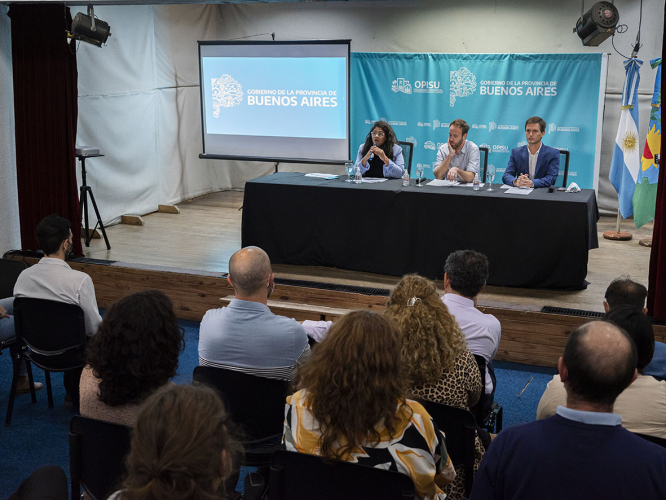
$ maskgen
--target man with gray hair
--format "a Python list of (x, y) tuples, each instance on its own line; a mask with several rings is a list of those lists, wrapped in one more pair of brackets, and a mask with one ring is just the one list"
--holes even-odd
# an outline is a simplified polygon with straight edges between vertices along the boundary
[(501, 324), (493, 315), (485, 314), (476, 308), (478, 295), (484, 288), (489, 275), (489, 263), (487, 258), (484, 254), (471, 250), (461, 250), (452, 253), (448, 256), (444, 269), (444, 283), (445, 293), (442, 300), (456, 320), (466, 338), (468, 349), (475, 355), (482, 356), (486, 361), (486, 373), (481, 375), (484, 379), (485, 395), (483, 399), (483, 408), (487, 409), (493, 401), (493, 395), (495, 387), (495, 380), (492, 362), (498, 350), (501, 334)]
[(274, 287), (274, 276), (268, 254), (258, 247), (246, 247), (234, 253), (230, 259), (228, 281), (234, 289), (235, 297), (226, 307), (207, 311), (201, 323), (198, 351), (200, 365), (224, 368), (269, 378), (291, 380), (297, 364), (311, 354), (305, 328), (295, 320), (273, 314), (267, 306), (268, 299)]
[(487, 451), (475, 479), (470, 499), (519, 499), (538, 498), (543, 500), (569, 498), (666, 499), (666, 449), (633, 434), (622, 427), (622, 417), (612, 413), (615, 400), (636, 378), (637, 353), (635, 345), (625, 332), (609, 322), (595, 321), (581, 326), (570, 334), (557, 366), (567, 394), (566, 406), (559, 406), (555, 415), (547, 419), (505, 429), (499, 434)]

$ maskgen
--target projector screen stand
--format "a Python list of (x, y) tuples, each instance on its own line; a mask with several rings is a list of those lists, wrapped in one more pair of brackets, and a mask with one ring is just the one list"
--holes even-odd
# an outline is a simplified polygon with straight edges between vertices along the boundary
[[(82, 155), (77, 155), (81, 163), (82, 181), (82, 185), (80, 188), (80, 202), (84, 217), (84, 240), (86, 248), (90, 246), (90, 241), (98, 225), (100, 228), (106, 244), (107, 250), (110, 250), (111, 248), (95, 199), (91, 187), (86, 184), (86, 175), (85, 162), (86, 158), (91, 158), (105, 156), (100, 154), (84, 156)], [(94, 229), (91, 232), (89, 228), (88, 207), (88, 195), (90, 196), (97, 218), (97, 222)]]

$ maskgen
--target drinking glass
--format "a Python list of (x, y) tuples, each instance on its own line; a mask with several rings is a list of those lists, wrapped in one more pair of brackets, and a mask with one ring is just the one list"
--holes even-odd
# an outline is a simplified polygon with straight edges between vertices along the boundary
[(417, 164), (416, 169), (417, 181), (416, 186), (418, 187), (422, 187), (422, 178), (424, 174), (424, 168), (422, 164)]
[(351, 162), (346, 162), (345, 165), (347, 176), (346, 182), (351, 182), (353, 181), (354, 169), (354, 164)]
[(487, 190), (488, 191), (495, 191), (492, 187), (492, 183), (495, 177), (495, 166), (491, 164), (487, 166), (486, 177), (489, 182), (489, 186)]

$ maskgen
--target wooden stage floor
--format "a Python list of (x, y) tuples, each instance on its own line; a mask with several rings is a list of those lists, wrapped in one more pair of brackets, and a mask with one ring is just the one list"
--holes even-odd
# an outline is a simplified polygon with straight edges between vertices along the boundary
[[(103, 239), (93, 239), (90, 248), (84, 248), (84, 256), (91, 258), (138, 264), (152, 268), (175, 268), (217, 273), (227, 273), (229, 257), (241, 246), (241, 210), (243, 191), (222, 191), (197, 198), (178, 204), (181, 214), (154, 213), (143, 216), (145, 224), (141, 226), (119, 224), (106, 228), (112, 249), (107, 251)], [(621, 275), (628, 275), (633, 279), (647, 285), (650, 248), (639, 246), (638, 240), (652, 236), (652, 223), (636, 229), (632, 221), (624, 221), (622, 228), (634, 234), (632, 241), (620, 242), (605, 240), (601, 233), (615, 228), (616, 218), (603, 216), (598, 223), (600, 248), (590, 251), (587, 280), (590, 284), (585, 291), (558, 291), (497, 287), (488, 287), (479, 298), (479, 306), (539, 312), (543, 306), (550, 306), (602, 312), (605, 289), (612, 279)], [(392, 288), (399, 279), (395, 277), (348, 271), (332, 268), (277, 265), (273, 267), (277, 277), (372, 287)], [(441, 280), (437, 286), (444, 288)]]

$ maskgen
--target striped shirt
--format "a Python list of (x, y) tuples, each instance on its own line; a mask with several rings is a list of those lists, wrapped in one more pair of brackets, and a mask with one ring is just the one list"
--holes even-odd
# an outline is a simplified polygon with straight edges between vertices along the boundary
[(198, 351), (200, 365), (224, 368), (262, 377), (285, 380), (292, 380), (297, 364), (309, 356), (310, 350), (306, 333), (302, 325), (292, 319), (273, 314), (267, 306), (256, 302), (233, 299), (227, 307), (207, 311), (201, 323)]

